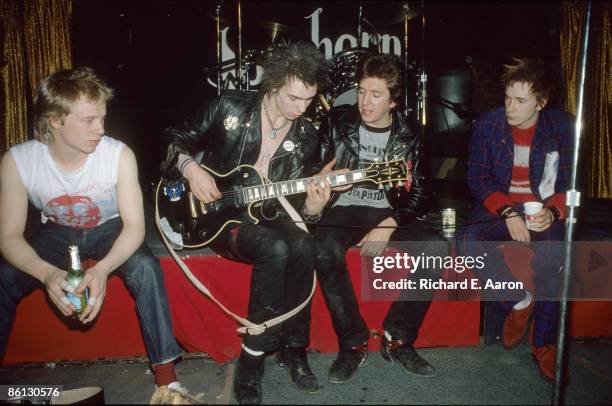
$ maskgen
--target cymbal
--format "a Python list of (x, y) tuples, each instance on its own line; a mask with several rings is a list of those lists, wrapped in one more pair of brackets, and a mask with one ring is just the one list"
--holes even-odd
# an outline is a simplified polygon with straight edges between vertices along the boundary
[(255, 25), (261, 28), (273, 42), (280, 36), (293, 35), (297, 33), (297, 30), (292, 27), (276, 22), (270, 21), (256, 20)]
[[(216, 23), (217, 19), (217, 15), (215, 14), (209, 13), (205, 13), (204, 16), (209, 19)], [(227, 25), (229, 24), (229, 20), (226, 18), (219, 16), (220, 24), (223, 25)]]
[(377, 19), (372, 20), (372, 24), (376, 27), (386, 27), (404, 23), (404, 14), (406, 14), (408, 21), (416, 17), (423, 15), (423, 8), (419, 5), (409, 6), (407, 13), (404, 12), (403, 8), (399, 10), (400, 12), (389, 17), (386, 17), (377, 21)]

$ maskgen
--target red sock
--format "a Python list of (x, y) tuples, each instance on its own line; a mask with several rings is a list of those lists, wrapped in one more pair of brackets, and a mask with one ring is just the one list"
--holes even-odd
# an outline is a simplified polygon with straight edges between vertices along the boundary
[(153, 369), (155, 377), (155, 382), (157, 386), (166, 386), (171, 383), (177, 380), (174, 367), (174, 361), (163, 364), (158, 364), (153, 366)]

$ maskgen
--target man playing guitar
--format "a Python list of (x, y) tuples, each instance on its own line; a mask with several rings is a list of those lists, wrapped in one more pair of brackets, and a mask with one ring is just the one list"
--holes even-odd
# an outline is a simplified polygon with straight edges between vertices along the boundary
[[(265, 177), (274, 182), (304, 177), (304, 163), (313, 157), (318, 142), (316, 129), (302, 115), (317, 94), (329, 82), (324, 58), (312, 43), (297, 42), (289, 46), (277, 46), (264, 62), (264, 72), (260, 92), (228, 91), (204, 104), (179, 125), (170, 127), (164, 133), (168, 146), (167, 159), (162, 166), (166, 179), (184, 177), (195, 198), (206, 205), (221, 200), (222, 194), (213, 177), (191, 158), (198, 152), (203, 152), (202, 164), (215, 173), (226, 173), (240, 165), (253, 165)], [(212, 250), (225, 257), (253, 264), (248, 312), (248, 320), (260, 324), (298, 306), (308, 297), (314, 274), (315, 249), (312, 237), (293, 222), (277, 199), (265, 200), (257, 212), (258, 224), (246, 211), (238, 216), (237, 221), (225, 226), (210, 244)], [(244, 337), (235, 375), (234, 394), (239, 403), (259, 404), (262, 399), (261, 382), (264, 370), (264, 353), (278, 350), (277, 361), (288, 369), (292, 383), (299, 389), (311, 393), (320, 388), (308, 364), (306, 349), (309, 339), (309, 305), (280, 325), (268, 329), (259, 335), (248, 335)], [(312, 181), (305, 187), (306, 199), (302, 193), (290, 197), (290, 203), (308, 221), (317, 220), (330, 195), (330, 184), (325, 180), (317, 185)]]

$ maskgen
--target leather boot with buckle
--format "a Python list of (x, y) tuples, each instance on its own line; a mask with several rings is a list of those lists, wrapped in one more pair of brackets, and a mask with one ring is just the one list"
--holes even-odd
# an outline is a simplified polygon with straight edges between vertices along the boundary
[(307, 358), (307, 353), (305, 348), (290, 348), (283, 345), (276, 354), (275, 360), (280, 367), (287, 368), (291, 382), (297, 388), (302, 391), (309, 393), (315, 393), (320, 389), (317, 380), (308, 363)]
[(383, 335), (382, 337), (380, 351), (382, 358), (389, 362), (398, 361), (405, 371), (413, 375), (421, 377), (430, 377), (435, 375), (435, 369), (415, 351), (411, 345), (405, 344), (400, 340), (389, 340)]
[(526, 335), (534, 306), (535, 300), (533, 297), (531, 302), (527, 308), (520, 310), (511, 310), (509, 314), (506, 317), (503, 326), (503, 331), (502, 335), (504, 347), (509, 349), (514, 347), (520, 343)]
[(344, 383), (350, 381), (354, 376), (358, 368), (365, 363), (367, 356), (367, 343), (362, 344), (348, 349), (342, 349), (340, 350), (336, 359), (331, 366), (328, 375), (328, 380), (332, 383)]
[(264, 372), (264, 368), (265, 356), (254, 356), (249, 354), (243, 350), (240, 354), (235, 371), (234, 384), (234, 395), (239, 404), (260, 404), (262, 400), (262, 387), (261, 385)]

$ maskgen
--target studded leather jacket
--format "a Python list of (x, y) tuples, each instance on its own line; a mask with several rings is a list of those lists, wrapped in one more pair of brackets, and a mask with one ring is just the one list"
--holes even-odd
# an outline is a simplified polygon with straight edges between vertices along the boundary
[[(411, 168), (412, 175), (410, 180), (400, 187), (393, 187), (385, 186), (385, 194), (392, 209), (392, 216), (400, 226), (417, 216), (421, 216), (427, 209), (422, 162), (423, 150), (423, 145), (417, 136), (413, 135), (401, 113), (393, 110), (391, 132), (385, 150), (385, 160), (404, 159)], [(317, 162), (311, 169), (312, 173), (319, 172), (323, 165), (335, 157), (336, 163), (334, 169), (347, 168), (352, 170), (359, 169), (359, 128), (361, 124), (361, 118), (358, 111), (355, 107), (343, 105), (333, 108), (319, 129), (320, 145), (317, 155)], [(341, 192), (334, 192), (326, 208), (330, 208), (339, 197)]]
[[(260, 92), (249, 92), (230, 90), (221, 95), (205, 103), (178, 125), (169, 127), (162, 133), (167, 147), (167, 156), (161, 167), (163, 175), (170, 179), (180, 177), (176, 164), (179, 153), (195, 156), (198, 152), (203, 152), (202, 164), (220, 174), (226, 173), (242, 164), (253, 165), (257, 161), (262, 143), (260, 107), (264, 94)], [(318, 142), (317, 131), (309, 121), (301, 116), (293, 122), (284, 140), (270, 160), (268, 174), (270, 181), (281, 181), (305, 177), (304, 162), (313, 157)], [(303, 204), (304, 196), (290, 197), (287, 199), (299, 210)]]

